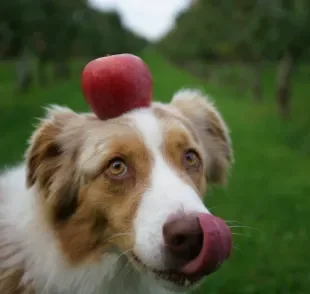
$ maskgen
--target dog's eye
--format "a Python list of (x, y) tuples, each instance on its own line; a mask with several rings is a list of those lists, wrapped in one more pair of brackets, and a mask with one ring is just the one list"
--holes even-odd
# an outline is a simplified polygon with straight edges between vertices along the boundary
[(189, 150), (187, 151), (186, 151), (184, 156), (185, 162), (185, 164), (189, 167), (198, 167), (200, 164), (200, 159), (197, 153), (193, 150)]
[(117, 159), (119, 158), (112, 160), (109, 164), (107, 170), (107, 174), (112, 177), (117, 178), (125, 176), (128, 170), (128, 168), (127, 166), (122, 159)]

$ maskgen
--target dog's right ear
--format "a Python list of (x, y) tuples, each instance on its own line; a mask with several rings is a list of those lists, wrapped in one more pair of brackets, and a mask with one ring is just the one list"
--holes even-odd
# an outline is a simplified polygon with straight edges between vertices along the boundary
[(61, 143), (61, 135), (66, 125), (70, 119), (72, 119), (75, 113), (69, 109), (55, 106), (54, 107), (48, 108), (46, 116), (42, 119), (31, 137), (29, 141), (29, 146), (25, 154), (27, 170), (27, 177), (26, 181), (27, 187), (32, 187), (37, 181), (39, 185), (44, 187), (48, 185), (56, 169), (60, 167), (60, 158), (64, 153), (65, 151)]
[(73, 184), (76, 179), (75, 174), (75, 158), (77, 151), (81, 129), (83, 122), (82, 116), (67, 108), (55, 106), (47, 109), (47, 114), (42, 120), (30, 139), (29, 143), (29, 147), (25, 154), (25, 157), (27, 169), (26, 182), (28, 189), (36, 184), (55, 217), (59, 219), (64, 219), (70, 214), (76, 205), (77, 197), (77, 192), (71, 189), (78, 186)]

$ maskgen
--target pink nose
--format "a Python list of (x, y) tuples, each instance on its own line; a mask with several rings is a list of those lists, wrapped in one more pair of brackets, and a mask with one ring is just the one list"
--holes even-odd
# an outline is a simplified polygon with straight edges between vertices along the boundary
[(163, 234), (166, 247), (166, 251), (167, 249), (171, 255), (184, 263), (192, 260), (199, 255), (202, 249), (203, 243), (203, 233), (198, 217), (193, 215), (185, 216), (187, 215), (180, 215), (172, 218), (168, 220), (165, 224), (163, 228)]
[(179, 261), (182, 260), (182, 266), (176, 270), (186, 275), (203, 276), (215, 272), (224, 261), (230, 256), (232, 247), (232, 235), (230, 229), (222, 219), (206, 213), (195, 215), (186, 215), (182, 214), (178, 216), (174, 216), (166, 222), (163, 228), (163, 235), (166, 247), (166, 249), (172, 257)]

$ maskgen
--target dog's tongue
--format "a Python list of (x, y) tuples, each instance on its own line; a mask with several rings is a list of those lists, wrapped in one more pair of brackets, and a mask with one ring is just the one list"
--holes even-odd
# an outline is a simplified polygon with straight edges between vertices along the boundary
[(210, 274), (216, 271), (225, 260), (230, 256), (232, 248), (232, 235), (230, 229), (222, 219), (209, 214), (202, 213), (199, 217), (199, 221), (204, 234), (203, 239), (203, 244), (202, 249), (200, 253), (195, 259), (188, 263), (183, 266), (180, 270), (184, 274), (196, 276), (202, 276)]

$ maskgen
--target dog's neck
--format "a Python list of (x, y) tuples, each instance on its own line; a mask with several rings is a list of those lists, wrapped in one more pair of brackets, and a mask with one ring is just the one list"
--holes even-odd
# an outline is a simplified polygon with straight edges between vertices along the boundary
[(18, 166), (1, 175), (0, 184), (1, 189), (0, 220), (0, 258), (2, 270), (21, 269), (23, 273), (20, 283), (27, 284), (33, 283), (39, 294), (51, 293), (74, 294), (117, 294), (121, 293), (134, 294), (158, 294), (169, 293), (157, 285), (143, 277), (134, 269), (125, 256), (117, 253), (109, 253), (104, 255), (101, 262), (81, 266), (73, 268), (67, 264), (60, 250), (53, 234), (40, 213), (41, 211), (38, 206), (38, 193), (35, 187), (27, 190), (25, 184), (25, 166)]

